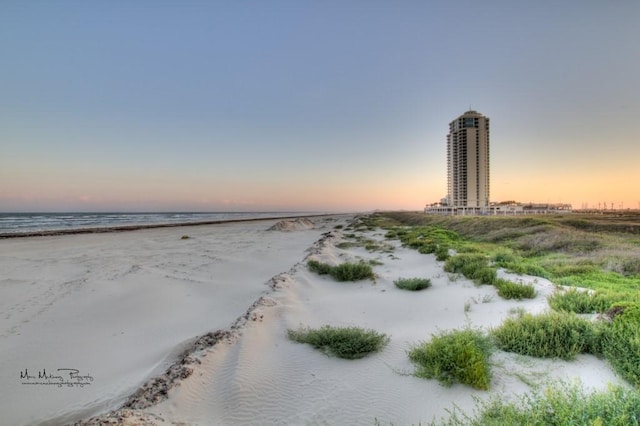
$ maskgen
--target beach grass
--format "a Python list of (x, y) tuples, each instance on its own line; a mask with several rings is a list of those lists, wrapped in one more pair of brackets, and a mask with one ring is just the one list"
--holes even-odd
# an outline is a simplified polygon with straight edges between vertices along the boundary
[(307, 263), (308, 269), (321, 275), (329, 275), (337, 281), (343, 282), (348, 281), (356, 281), (366, 279), (374, 279), (375, 275), (371, 266), (371, 265), (363, 262), (355, 263), (344, 263), (334, 266), (314, 260), (309, 260)]
[(630, 302), (625, 302), (613, 306), (607, 314), (613, 321), (603, 323), (597, 328), (598, 342), (594, 351), (605, 357), (611, 364), (615, 371), (628, 381), (640, 389), (640, 344), (640, 303)]
[(515, 283), (501, 278), (497, 278), (494, 284), (498, 292), (498, 295), (504, 299), (515, 299), (519, 300), (526, 299), (532, 299), (536, 297), (536, 291), (534, 286), (530, 284), (525, 284)]
[(473, 415), (464, 413), (456, 408), (451, 411), (451, 417), (430, 424), (452, 426), (457, 425), (488, 426), (517, 425), (539, 426), (556, 425), (626, 426), (640, 424), (640, 393), (636, 390), (618, 386), (611, 386), (607, 391), (591, 392), (585, 391), (580, 383), (559, 382), (540, 390), (520, 396), (513, 400), (506, 400), (498, 395), (484, 401), (478, 400), (476, 411)]
[(579, 290), (574, 287), (564, 291), (558, 291), (551, 295), (547, 299), (550, 307), (557, 311), (562, 311), (573, 312), (578, 314), (599, 313), (603, 313), (607, 311), (615, 304), (627, 300), (627, 296), (623, 293), (617, 293), (605, 290), (599, 291), (591, 291)]
[(489, 389), (491, 380), (489, 360), (492, 349), (492, 345), (490, 339), (479, 331), (467, 328), (469, 329), (448, 331), (432, 335), (431, 340), (414, 347), (408, 353), (409, 359), (417, 366), (414, 374), (418, 377), (430, 379), (436, 379), (441, 383), (448, 386), (457, 383), (465, 384), (481, 390)]
[(395, 286), (399, 288), (404, 290), (417, 291), (422, 290), (428, 288), (432, 286), (431, 280), (427, 278), (400, 278), (394, 281)]
[(566, 360), (570, 360), (580, 353), (591, 352), (596, 345), (594, 328), (590, 322), (570, 313), (552, 312), (539, 315), (525, 314), (516, 318), (508, 318), (498, 327), (491, 331), (491, 335), (499, 349), (524, 355), (545, 358), (558, 358)]
[(295, 342), (309, 344), (328, 355), (346, 359), (358, 359), (366, 356), (373, 352), (377, 352), (383, 349), (389, 343), (389, 337), (374, 330), (355, 327), (334, 327), (326, 325), (318, 329), (302, 328), (295, 330), (288, 330), (288, 337)]
[(476, 253), (463, 253), (448, 258), (445, 263), (444, 270), (451, 273), (459, 273), (472, 280), (480, 284), (486, 284), (493, 285), (497, 280), (497, 274), (496, 270), (488, 265), (488, 259), (485, 255)]

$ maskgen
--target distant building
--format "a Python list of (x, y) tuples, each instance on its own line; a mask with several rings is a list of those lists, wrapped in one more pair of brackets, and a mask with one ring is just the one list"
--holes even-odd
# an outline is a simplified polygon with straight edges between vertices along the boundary
[(447, 137), (447, 182), (448, 186), (447, 205), (451, 207), (464, 207), (482, 211), (490, 206), (490, 119), (475, 111), (470, 110), (449, 123), (449, 133)]
[(572, 211), (571, 204), (553, 204), (519, 203), (512, 201), (497, 203), (490, 203), (490, 119), (473, 110), (469, 110), (454, 120), (449, 125), (449, 133), (447, 137), (447, 196), (436, 203), (429, 204), (424, 208), (425, 213), (434, 214), (461, 215), (509, 215), (563, 213), (568, 213)]

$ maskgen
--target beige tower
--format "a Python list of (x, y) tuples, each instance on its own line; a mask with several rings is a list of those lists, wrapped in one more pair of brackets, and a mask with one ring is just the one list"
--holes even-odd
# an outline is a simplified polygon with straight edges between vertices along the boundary
[(452, 207), (488, 208), (490, 199), (489, 156), (489, 118), (475, 111), (470, 110), (451, 122), (447, 142), (448, 204)]

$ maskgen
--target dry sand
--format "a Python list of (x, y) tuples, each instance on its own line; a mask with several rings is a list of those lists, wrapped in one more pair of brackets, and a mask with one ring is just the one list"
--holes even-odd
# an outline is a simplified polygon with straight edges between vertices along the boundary
[[(314, 218), (319, 227), (293, 233), (266, 231), (278, 221), (257, 221), (214, 225), (150, 229), (127, 232), (9, 239), (0, 240), (0, 373), (0, 424), (59, 424), (89, 416), (104, 410), (117, 408), (146, 380), (163, 372), (191, 346), (196, 337), (214, 331), (229, 328), (269, 287), (271, 277), (288, 270), (306, 255), (305, 251), (337, 222), (332, 218)], [(86, 385), (45, 385), (32, 382), (57, 382), (37, 379), (45, 369), (47, 375), (61, 375), (67, 383), (68, 370), (58, 373), (59, 368), (78, 369), (78, 375), (88, 376)], [(25, 372), (36, 379), (20, 379)]]
[[(471, 413), (475, 397), (484, 398), (495, 392), (507, 398), (553, 379), (580, 379), (587, 389), (604, 389), (610, 383), (622, 383), (604, 361), (584, 354), (571, 362), (537, 359), (498, 352), (492, 357), (493, 375), (491, 392), (477, 391), (461, 384), (443, 388), (437, 381), (416, 378), (405, 351), (438, 331), (469, 326), (485, 329), (499, 325), (514, 308), (534, 312), (547, 311), (546, 297), (555, 287), (543, 278), (510, 277), (535, 283), (539, 296), (529, 301), (504, 301), (491, 286), (477, 286), (463, 278), (451, 279), (434, 257), (395, 245), (392, 253), (370, 252), (358, 247), (339, 249), (342, 232), (332, 228), (343, 220), (316, 223), (314, 228), (287, 232), (265, 232), (265, 223), (205, 228), (178, 244), (179, 230), (140, 231), (108, 237), (109, 242), (74, 235), (66, 246), (56, 239), (0, 242), (2, 261), (12, 269), (2, 283), (2, 295), (11, 295), (13, 302), (0, 301), (9, 316), (0, 341), (3, 358), (0, 412), (11, 414), (12, 425), (62, 416), (69, 420), (119, 406), (144, 380), (159, 376), (128, 402), (129, 408), (102, 415), (100, 420), (114, 424), (269, 425), (310, 424), (416, 424), (445, 416), (454, 404)], [(392, 337), (384, 351), (359, 360), (343, 360), (326, 356), (307, 345), (292, 343), (287, 337), (287, 329), (302, 326), (318, 327), (324, 325), (369, 327)], [(67, 365), (91, 373), (95, 379), (89, 387), (64, 389), (28, 388), (17, 380), (20, 369)], [(375, 282), (340, 283), (307, 270), (305, 256), (334, 264), (359, 259), (380, 261)], [(430, 277), (434, 286), (418, 293), (396, 289), (392, 281), (401, 277)], [(30, 288), (32, 304), (17, 286)], [(381, 232), (368, 232), (367, 237), (384, 240)], [(194, 349), (192, 336), (206, 335)], [(59, 277), (57, 285), (50, 281), (51, 275)], [(168, 376), (177, 377), (175, 383), (167, 383)], [(172, 371), (162, 375), (173, 361)]]

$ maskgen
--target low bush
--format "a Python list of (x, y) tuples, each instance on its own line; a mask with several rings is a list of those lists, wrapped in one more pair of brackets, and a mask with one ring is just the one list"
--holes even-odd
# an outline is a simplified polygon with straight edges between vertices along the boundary
[(434, 378), (444, 385), (450, 385), (454, 383), (461, 383), (469, 385), (477, 389), (486, 390), (490, 387), (490, 372), (489, 359), (492, 347), (490, 339), (477, 330), (465, 329), (441, 333), (437, 335), (433, 335), (431, 341), (420, 344), (409, 351), (409, 359), (418, 366), (414, 375), (424, 378)]
[(516, 318), (508, 318), (497, 328), (493, 330), (491, 334), (499, 348), (505, 351), (531, 356), (546, 358), (559, 358), (567, 360), (573, 359), (578, 353), (591, 352), (596, 342), (595, 331), (591, 323), (571, 313), (555, 312), (535, 316), (530, 314), (526, 314)]
[(458, 273), (464, 274), (462, 275), (481, 284), (494, 284), (497, 279), (497, 273), (495, 269), (488, 266), (488, 259), (483, 255), (474, 253), (468, 254), (460, 254), (448, 258), (443, 269), (447, 272)]
[(336, 281), (356, 281), (364, 279), (374, 279), (374, 274), (372, 268), (370, 265), (363, 263), (345, 263), (334, 266), (330, 274)]
[(610, 309), (616, 301), (625, 300), (624, 295), (617, 295), (613, 293), (605, 291), (599, 292), (590, 292), (573, 288), (566, 291), (559, 291), (548, 297), (549, 306), (554, 310), (572, 312), (580, 314), (593, 313), (597, 312), (602, 313)]
[(530, 284), (521, 284), (512, 282), (504, 279), (498, 278), (494, 284), (498, 291), (499, 296), (505, 299), (518, 299), (518, 300), (535, 298), (536, 294), (535, 287)]
[(449, 248), (445, 246), (441, 245), (435, 250), (435, 252), (434, 253), (437, 261), (445, 261), (450, 257), (449, 252)]
[(395, 286), (401, 289), (413, 291), (417, 291), (425, 289), (431, 287), (432, 284), (430, 279), (426, 278), (401, 278), (393, 282)]
[(309, 260), (307, 264), (308, 268), (312, 271), (318, 274), (323, 275), (330, 274), (332, 270), (332, 266), (328, 264), (319, 262), (315, 260)]
[(388, 335), (382, 334), (370, 329), (364, 329), (357, 327), (332, 327), (327, 325), (317, 329), (303, 328), (296, 330), (288, 330), (288, 337), (295, 342), (309, 344), (328, 355), (348, 359), (357, 359), (362, 358), (371, 353), (379, 351), (387, 345), (389, 341)]
[(371, 279), (375, 278), (371, 265), (364, 263), (345, 263), (333, 266), (313, 260), (309, 260), (307, 264), (310, 270), (321, 275), (327, 274), (333, 277), (337, 281), (356, 281), (364, 279)]
[(622, 303), (613, 306), (607, 314), (614, 319), (612, 323), (606, 324), (601, 329), (601, 339), (599, 347), (599, 351), (611, 364), (618, 374), (640, 389), (640, 304), (636, 303)]

